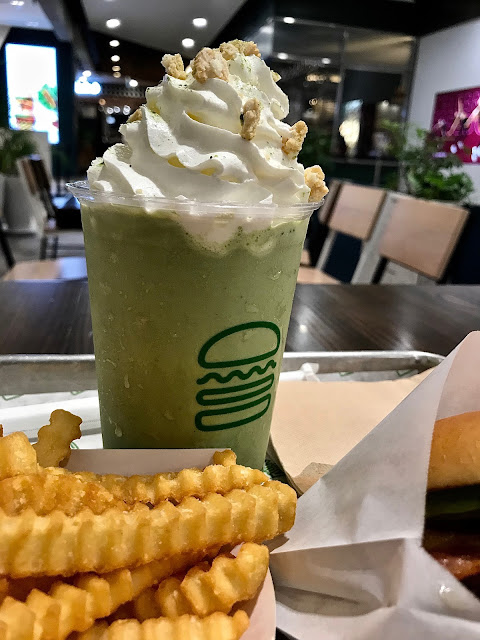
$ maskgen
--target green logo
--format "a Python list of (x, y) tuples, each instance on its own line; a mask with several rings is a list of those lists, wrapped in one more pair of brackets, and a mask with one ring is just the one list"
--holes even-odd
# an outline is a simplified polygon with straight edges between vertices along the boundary
[[(210, 371), (197, 380), (197, 384), (203, 387), (196, 395), (197, 403), (202, 407), (212, 407), (198, 412), (195, 417), (195, 424), (198, 430), (213, 431), (234, 428), (250, 423), (266, 414), (271, 404), (271, 392), (275, 378), (274, 373), (268, 371), (276, 368), (274, 357), (280, 348), (281, 336), (279, 327), (272, 322), (256, 321), (237, 325), (221, 331), (205, 342), (198, 355), (198, 364), (206, 370), (217, 369), (221, 371)], [(222, 386), (205, 386), (212, 381)], [(228, 385), (233, 379), (238, 379), (240, 383)], [(245, 370), (241, 369), (251, 364), (255, 365)]]

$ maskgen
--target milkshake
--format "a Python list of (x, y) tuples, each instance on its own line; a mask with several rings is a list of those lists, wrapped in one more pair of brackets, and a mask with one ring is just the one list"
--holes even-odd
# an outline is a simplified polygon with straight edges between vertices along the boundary
[(125, 144), (112, 146), (88, 171), (88, 183), (71, 186), (80, 201), (85, 241), (104, 447), (112, 448), (232, 447), (241, 464), (263, 466), (273, 406), (301, 254), (309, 216), (326, 192), (320, 167), (305, 171), (296, 159), (306, 128), (302, 122), (290, 127), (280, 120), (288, 113), (288, 100), (252, 43), (233, 42), (222, 45), (219, 50), (202, 50), (192, 63), (193, 72), (186, 74), (180, 56), (165, 56), (166, 76), (159, 86), (147, 90), (146, 103), (121, 129)]

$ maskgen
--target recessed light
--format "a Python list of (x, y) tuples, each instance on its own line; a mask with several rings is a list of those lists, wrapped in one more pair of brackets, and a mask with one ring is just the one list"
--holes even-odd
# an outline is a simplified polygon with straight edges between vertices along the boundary
[(121, 110), (119, 106), (114, 106), (113, 111), (114, 109), (114, 113), (120, 113)]
[(106, 100), (103, 98), (102, 97), (99, 101), (99, 105), (104, 106), (106, 104)]
[(121, 67), (119, 65), (115, 65), (113, 66), (112, 67), (112, 71), (116, 72), (120, 71)]
[(118, 78), (122, 77), (121, 76), (121, 73), (117, 71), (118, 72), (114, 72), (113, 75), (113, 77)]
[(111, 40), (109, 43), (111, 47), (118, 47), (120, 43), (118, 40), (114, 39), (115, 40)]
[(197, 17), (192, 20), (193, 25), (198, 28), (203, 28), (207, 26), (207, 19), (202, 17)]
[(117, 18), (107, 19), (106, 24), (107, 28), (113, 29), (118, 27), (121, 25), (121, 21)]
[(331, 63), (331, 58), (325, 57), (321, 59), (321, 63), (325, 65), (327, 65)]
[(289, 57), (287, 53), (281, 52), (277, 54), (277, 57), (282, 60), (286, 60)]
[(134, 88), (138, 86), (138, 81), (135, 79), (130, 79), (128, 83), (130, 87)]
[(120, 60), (120, 56), (118, 55), (112, 55), (111, 57), (111, 61), (114, 62), (118, 62)]
[(183, 38), (181, 42), (183, 47), (187, 48), (191, 48), (195, 45), (195, 41), (191, 38)]
[(92, 74), (93, 73), (89, 70), (84, 70), (82, 73), (83, 76), (87, 78), (91, 76)]
[(13, 6), (21, 7), (22, 6), (25, 4), (24, 1), (25, 0), (11, 0), (10, 4)]
[(294, 24), (295, 22), (295, 18), (288, 16), (287, 16), (283, 18), (283, 22), (289, 24)]

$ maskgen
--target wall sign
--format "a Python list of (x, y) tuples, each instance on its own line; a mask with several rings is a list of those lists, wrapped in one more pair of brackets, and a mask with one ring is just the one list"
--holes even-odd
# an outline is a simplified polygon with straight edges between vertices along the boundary
[(446, 140), (446, 149), (459, 156), (464, 163), (480, 163), (480, 87), (436, 94), (431, 129), (434, 135), (444, 136)]

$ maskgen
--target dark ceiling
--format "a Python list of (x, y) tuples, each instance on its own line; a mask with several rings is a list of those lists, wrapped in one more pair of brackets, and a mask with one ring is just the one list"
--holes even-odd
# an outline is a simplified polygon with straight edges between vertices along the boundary
[(266, 16), (278, 17), (291, 16), (295, 18), (339, 25), (364, 28), (416, 36), (421, 36), (480, 16), (480, 0), (413, 0), (357, 0), (248, 0), (215, 39), (215, 44), (237, 37), (244, 37), (253, 32), (266, 21)]
[[(292, 52), (298, 57), (319, 56), (319, 50), (335, 64), (338, 53), (339, 29), (327, 29), (333, 25), (341, 26), (368, 29), (370, 33), (363, 36), (359, 33), (358, 38), (367, 37), (371, 43), (371, 33), (382, 31), (394, 35), (420, 36), (480, 16), (480, 0), (358, 0), (247, 0), (210, 45), (216, 46), (223, 41), (235, 38), (249, 38), (263, 26), (276, 18), (273, 50)], [(80, 0), (39, 0), (53, 27), (58, 39), (71, 41), (78, 60), (79, 68), (91, 68), (103, 71), (110, 67), (106, 37), (90, 31)], [(139, 45), (125, 42), (132, 64), (130, 75), (147, 80), (154, 80), (160, 76), (155, 71), (161, 60), (161, 45), (157, 50), (147, 49)], [(390, 47), (397, 48), (396, 58), (401, 57), (409, 44), (398, 41), (389, 43)], [(283, 16), (292, 16), (299, 24), (281, 24)], [(384, 41), (376, 50), (380, 56), (380, 46), (387, 46)], [(357, 49), (362, 47), (361, 42), (357, 42)], [(146, 65), (153, 68), (142, 69)]]

